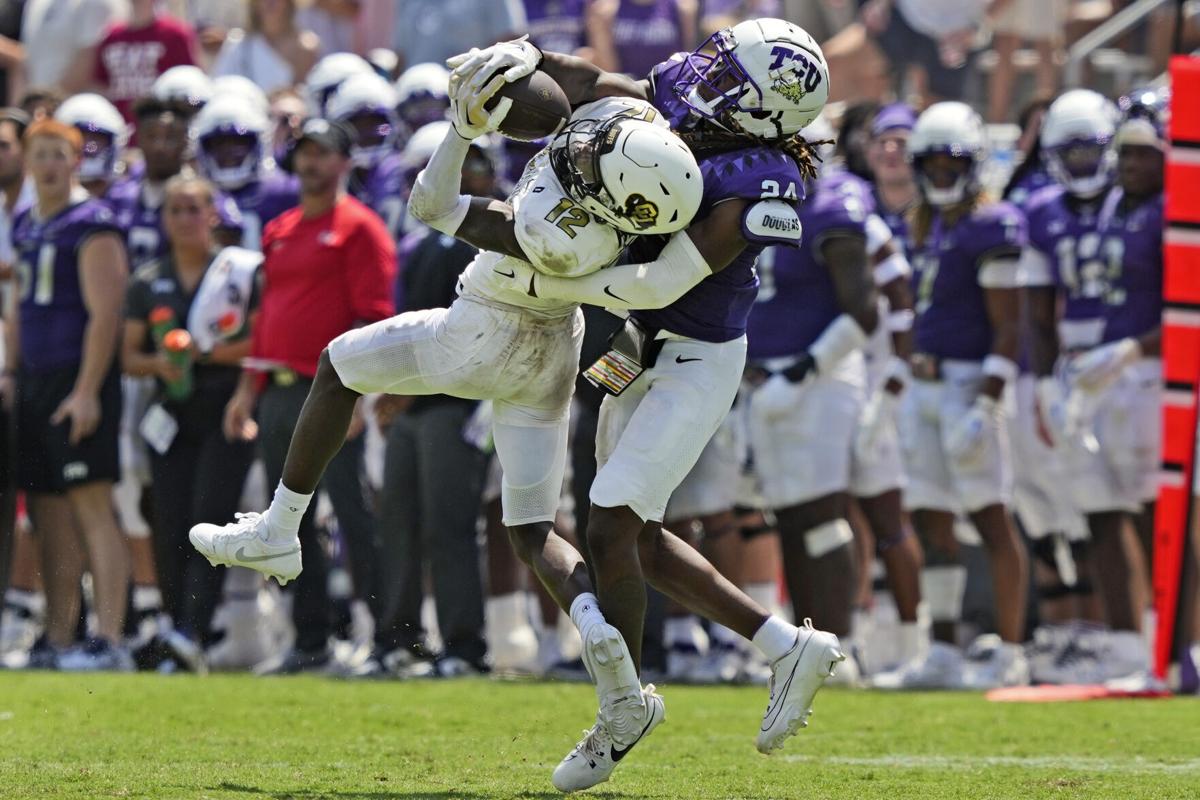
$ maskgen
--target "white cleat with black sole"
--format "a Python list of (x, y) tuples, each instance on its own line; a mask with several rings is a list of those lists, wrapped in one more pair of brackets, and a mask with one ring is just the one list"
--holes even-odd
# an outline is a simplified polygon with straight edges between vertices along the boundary
[(811, 704), (817, 692), (834, 672), (836, 665), (845, 659), (837, 635), (814, 629), (809, 619), (805, 619), (802, 627), (798, 629), (794, 646), (771, 665), (770, 698), (756, 741), (757, 749), (766, 756), (780, 748), (785, 740), (807, 725), (807, 718), (812, 712)]
[(655, 686), (651, 684), (641, 690), (647, 715), (635, 739), (623, 745), (614, 740), (598, 717), (593, 728), (585, 732), (585, 736), (559, 764), (552, 775), (552, 784), (561, 791), (570, 792), (583, 790), (608, 780), (615, 768), (633, 747), (665, 720), (665, 705), (662, 697), (655, 692)]
[(590, 627), (584, 635), (581, 655), (585, 666), (595, 682), (599, 705), (599, 719), (617, 741), (628, 741), (637, 736), (645, 722), (645, 706), (641, 683), (628, 648), (620, 632), (613, 626), (606, 623), (598, 623)]
[(194, 547), (213, 565), (242, 566), (276, 579), (281, 586), (296, 578), (302, 570), (301, 546), (298, 537), (284, 544), (267, 541), (267, 523), (265, 517), (257, 513), (235, 514), (235, 522), (224, 525), (201, 523), (190, 528), (189, 539)]

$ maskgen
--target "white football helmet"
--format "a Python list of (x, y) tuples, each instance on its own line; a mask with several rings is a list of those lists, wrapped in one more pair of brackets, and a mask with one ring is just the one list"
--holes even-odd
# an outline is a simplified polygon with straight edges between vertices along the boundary
[(227, 75), (214, 79), (213, 84), (213, 100), (218, 96), (229, 95), (238, 96), (262, 113), (269, 116), (270, 110), (270, 102), (268, 96), (256, 83), (245, 77), (238, 75)]
[(224, 191), (234, 191), (259, 178), (271, 128), (268, 116), (237, 94), (224, 94), (214, 97), (197, 115), (192, 122), (192, 133), (197, 146), (197, 165), (202, 173)]
[(699, 207), (703, 193), (701, 171), (691, 151), (675, 133), (651, 122), (618, 115), (603, 120), (582, 119), (569, 124), (550, 144), (550, 161), (556, 175), (569, 195), (587, 211), (621, 231), (630, 234), (668, 234), (688, 226)]
[(198, 111), (213, 95), (213, 82), (201, 68), (190, 65), (180, 65), (168, 69), (159, 76), (152, 85), (150, 94), (157, 100), (169, 102), (180, 102)]
[(353, 75), (360, 74), (376, 74), (368, 62), (356, 54), (343, 52), (328, 55), (320, 59), (309, 72), (305, 82), (305, 87), (310, 107), (314, 114), (324, 117), (329, 98), (344, 81)]
[(699, 49), (687, 56), (683, 76), (674, 86), (675, 94), (695, 113), (724, 127), (766, 139), (790, 137), (812, 122), (823, 109), (829, 94), (829, 71), (824, 55), (813, 37), (797, 25), (775, 18), (758, 18), (715, 32)]
[[(961, 202), (978, 189), (980, 167), (987, 155), (988, 145), (984, 124), (980, 116), (969, 106), (960, 102), (940, 102), (929, 107), (919, 117), (909, 139), (908, 154), (918, 179), (918, 185), (926, 201), (933, 206), (949, 206)], [(936, 155), (946, 155), (969, 161), (967, 169), (960, 175), (952, 186), (939, 188), (926, 172), (927, 158)]]
[(348, 123), (357, 129), (358, 138), (351, 152), (356, 167), (372, 168), (394, 151), (399, 132), (396, 114), (396, 91), (389, 82), (373, 74), (355, 74), (344, 81), (330, 97), (327, 106), (327, 117), (332, 120)]
[(1043, 121), (1040, 138), (1048, 172), (1071, 194), (1083, 198), (1095, 198), (1111, 184), (1116, 166), (1116, 151), (1111, 145), (1117, 130), (1118, 111), (1116, 105), (1097, 92), (1086, 89), (1076, 89), (1064, 93), (1051, 104)]
[(397, 105), (396, 109), (400, 119), (410, 131), (415, 131), (428, 124), (445, 118), (450, 104), (448, 91), (449, 73), (441, 64), (429, 62), (414, 65), (405, 71), (396, 82)]
[(60, 105), (54, 115), (57, 121), (76, 127), (84, 135), (84, 145), (78, 173), (81, 180), (86, 181), (111, 180), (117, 176), (118, 159), (129, 139), (129, 127), (119, 111), (103, 96), (92, 93), (72, 95)]

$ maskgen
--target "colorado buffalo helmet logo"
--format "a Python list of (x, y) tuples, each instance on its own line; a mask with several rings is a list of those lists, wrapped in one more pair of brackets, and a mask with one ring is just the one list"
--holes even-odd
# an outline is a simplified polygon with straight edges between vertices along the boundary
[(643, 196), (635, 193), (628, 196), (625, 202), (624, 215), (633, 221), (636, 226), (643, 229), (654, 225), (658, 217), (658, 209), (657, 205)]

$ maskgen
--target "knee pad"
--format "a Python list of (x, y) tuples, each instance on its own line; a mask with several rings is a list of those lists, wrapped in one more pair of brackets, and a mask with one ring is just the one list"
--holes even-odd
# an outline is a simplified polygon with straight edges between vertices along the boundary
[(508, 526), (538, 522), (553, 522), (559, 506), (566, 461), (567, 425), (565, 420), (556, 425), (541, 427), (517, 427), (498, 422), (494, 424), (494, 437), (497, 454), (503, 473), (501, 491), (504, 524)]
[(922, 597), (928, 605), (931, 620), (935, 622), (957, 622), (961, 617), (963, 600), (967, 579), (966, 567), (959, 565), (945, 565), (941, 566), (927, 566), (920, 571), (920, 585)]
[(808, 530), (804, 533), (805, 546), (807, 554), (811, 559), (817, 559), (829, 554), (853, 541), (853, 532), (848, 522), (844, 519), (836, 519), (822, 524)]

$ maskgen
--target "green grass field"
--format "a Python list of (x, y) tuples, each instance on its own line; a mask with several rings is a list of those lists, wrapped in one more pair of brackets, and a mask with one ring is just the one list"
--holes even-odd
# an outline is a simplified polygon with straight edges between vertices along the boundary
[[(448, 682), (341, 682), (316, 678), (106, 676), (0, 673), (0, 798), (228, 798), (242, 800), (337, 798), (388, 800), (399, 798), (557, 798), (548, 775), (595, 713), (590, 686), (479, 681)], [(827, 690), (819, 696), (811, 726), (770, 759), (758, 755), (752, 742), (766, 694), (762, 688), (666, 688), (667, 722), (633, 752), (609, 781), (588, 794), (610, 798), (839, 798), (900, 800), (904, 798), (1200, 798), (1200, 700), (1098, 702), (1033, 706), (988, 703), (978, 695), (895, 695)]]

